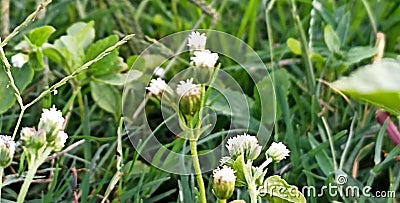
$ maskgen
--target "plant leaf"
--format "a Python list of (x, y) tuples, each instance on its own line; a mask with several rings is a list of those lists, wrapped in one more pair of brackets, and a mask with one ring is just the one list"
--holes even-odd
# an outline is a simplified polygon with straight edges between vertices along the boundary
[(29, 34), (29, 39), (31, 42), (33, 44), (38, 47), (41, 47), (56, 30), (54, 27), (50, 26), (45, 26), (37, 28), (36, 28), (30, 31)]
[(382, 108), (391, 113), (396, 115), (400, 115), (400, 64), (398, 61), (387, 59), (359, 68), (348, 77), (343, 77), (332, 83), (335, 88), (356, 99), (362, 100)]
[(288, 48), (295, 54), (297, 55), (301, 55), (302, 53), (301, 45), (300, 41), (297, 40), (293, 38), (289, 38), (287, 41)]
[(324, 29), (324, 39), (327, 46), (329, 50), (333, 53), (338, 53), (340, 50), (341, 43), (339, 38), (335, 31), (334, 30), (331, 25), (326, 25)]
[(306, 200), (302, 193), (300, 192), (296, 186), (293, 186), (289, 184), (283, 179), (279, 176), (276, 175), (268, 177), (264, 182), (264, 186), (262, 190), (261, 188), (261, 194), (266, 194), (263, 198), (269, 201), (269, 202), (280, 203), (306, 203)]
[(347, 53), (346, 58), (346, 62), (350, 65), (352, 64), (357, 63), (364, 59), (369, 58), (377, 54), (378, 50), (374, 47), (363, 46), (361, 47), (352, 47)]
[(106, 111), (111, 113), (117, 118), (121, 115), (122, 107), (122, 97), (120, 93), (117, 88), (108, 84), (97, 82), (91, 81), (93, 82), (90, 82), (92, 96), (95, 101), (100, 107)]

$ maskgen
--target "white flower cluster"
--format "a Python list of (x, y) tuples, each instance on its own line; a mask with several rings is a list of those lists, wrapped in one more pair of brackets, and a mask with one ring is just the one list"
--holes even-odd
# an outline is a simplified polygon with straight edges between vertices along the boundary
[(194, 96), (199, 97), (201, 92), (200, 87), (200, 85), (196, 84), (193, 83), (193, 78), (191, 78), (184, 81), (180, 81), (180, 82), (177, 86), (176, 93), (181, 97), (185, 97)]
[(218, 168), (213, 170), (213, 175), (214, 179), (216, 179), (222, 181), (232, 182), (234, 183), (236, 179), (235, 172), (233, 169), (225, 165), (221, 168)]
[(225, 200), (229, 199), (232, 195), (235, 187), (236, 176), (235, 175), (235, 171), (231, 168), (225, 165), (221, 168), (218, 168), (214, 170), (213, 171), (213, 192), (216, 196), (217, 198), (221, 200)]
[(149, 87), (145, 88), (148, 90), (154, 95), (156, 95), (160, 96), (163, 92), (167, 90), (168, 86), (164, 80), (160, 78), (156, 78), (158, 79), (152, 79), (150, 84)]
[(243, 135), (239, 135), (235, 137), (231, 138), (228, 139), (227, 144), (226, 146), (232, 159), (234, 159), (235, 160), (238, 156), (243, 154), (245, 157), (245, 159), (251, 160), (255, 160), (259, 155), (261, 152), (262, 147), (258, 144), (258, 140), (255, 136), (251, 136), (245, 133)]
[(187, 46), (189, 46), (191, 50), (195, 51), (193, 53), (194, 57), (190, 57), (193, 63), (196, 67), (210, 68), (214, 68), (217, 61), (219, 57), (217, 53), (213, 53), (209, 50), (205, 49), (205, 46), (207, 38), (204, 33), (202, 34), (196, 31), (194, 31), (189, 35), (188, 39), (188, 43)]
[(21, 139), (23, 142), (25, 147), (30, 148), (36, 151), (43, 147), (52, 147), (53, 151), (60, 151), (64, 146), (68, 136), (63, 130), (62, 132), (62, 127), (64, 123), (64, 117), (62, 116), (62, 112), (58, 110), (53, 106), (52, 108), (48, 109), (43, 109), (37, 130), (34, 128), (26, 127), (22, 128), (21, 133)]
[(273, 142), (270, 147), (266, 152), (266, 157), (268, 158), (272, 158), (274, 162), (279, 162), (289, 156), (290, 150), (281, 142), (277, 143)]
[(13, 55), (11, 58), (11, 62), (13, 67), (22, 68), (25, 63), (29, 60), (29, 56), (21, 53), (20, 53)]

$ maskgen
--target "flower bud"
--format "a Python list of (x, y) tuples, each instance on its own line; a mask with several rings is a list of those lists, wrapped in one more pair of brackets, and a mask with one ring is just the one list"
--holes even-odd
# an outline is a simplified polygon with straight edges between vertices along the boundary
[(258, 141), (256, 137), (255, 136), (251, 136), (245, 133), (243, 135), (239, 135), (235, 137), (228, 139), (227, 144), (226, 146), (232, 159), (236, 160), (236, 158), (242, 154), (243, 154), (245, 159), (248, 160), (253, 160), (257, 159), (257, 158), (261, 152), (262, 148), (258, 143)]
[(187, 81), (180, 81), (180, 84), (178, 84), (176, 91), (179, 96), (180, 96), (179, 107), (180, 111), (185, 115), (193, 115), (199, 110), (200, 106), (201, 98), (201, 94), (200, 85), (196, 84), (193, 84), (193, 78), (189, 79), (185, 80)]
[(47, 142), (49, 143), (53, 142), (56, 138), (58, 133), (62, 128), (64, 121), (64, 119), (62, 115), (62, 112), (58, 110), (53, 106), (52, 108), (48, 109), (43, 109), (43, 113), (41, 115), (40, 121), (37, 129), (41, 129), (45, 131), (46, 133)]
[(10, 165), (14, 155), (15, 151), (15, 143), (10, 136), (0, 135), (0, 167), (4, 168), (9, 166)]
[(35, 128), (24, 127), (21, 131), (21, 140), (22, 140), (25, 147), (31, 148), (37, 150), (44, 146), (46, 142), (46, 133), (45, 131), (41, 129), (37, 131), (36, 132)]
[(188, 42), (187, 46), (191, 49), (189, 50), (201, 50), (205, 49), (206, 41), (207, 37), (206, 37), (205, 33), (200, 34), (199, 32), (195, 31), (193, 31), (190, 35), (189, 33)]
[(266, 152), (266, 157), (268, 158), (272, 158), (273, 161), (277, 163), (284, 159), (288, 156), (290, 152), (282, 142), (277, 143), (273, 142), (269, 149)]
[(213, 184), (213, 190), (214, 194), (217, 198), (221, 200), (225, 200), (229, 199), (232, 195), (235, 188), (235, 182), (236, 178), (234, 174), (234, 170), (229, 167), (225, 165), (221, 168), (218, 168), (213, 171), (213, 175), (214, 179)]

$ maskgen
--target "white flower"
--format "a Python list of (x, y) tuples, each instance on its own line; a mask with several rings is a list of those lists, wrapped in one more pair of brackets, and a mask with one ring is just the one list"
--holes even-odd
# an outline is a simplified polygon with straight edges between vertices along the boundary
[(156, 67), (154, 70), (153, 74), (154, 72), (154, 76), (155, 75), (159, 77), (163, 76), (165, 73), (165, 69), (164, 69), (160, 67)]
[[(62, 115), (62, 112), (56, 109), (54, 105), (52, 108), (48, 109), (43, 109), (43, 114), (42, 112), (39, 125), (39, 129), (44, 129), (40, 127), (42, 122), (42, 125), (46, 123), (50, 123), (54, 125), (57, 129), (61, 129), (64, 122), (64, 119)], [(46, 132), (48, 133), (47, 130)]]
[(9, 166), (10, 165), (14, 155), (15, 151), (15, 143), (10, 136), (0, 135), (0, 167), (4, 168)]
[(179, 96), (183, 97), (187, 97), (191, 96), (200, 97), (201, 92), (199, 84), (193, 84), (193, 78), (189, 79), (185, 80), (187, 81), (180, 81), (180, 82), (177, 86), (177, 87), (176, 91)]
[(214, 179), (217, 179), (225, 181), (234, 182), (235, 182), (236, 178), (235, 173), (234, 175), (235, 171), (233, 169), (225, 165), (221, 168), (218, 168), (213, 170), (213, 175)]
[(68, 137), (68, 135), (63, 131), (59, 131), (55, 140), (54, 149), (54, 151), (59, 151), (63, 148)]
[(206, 40), (207, 38), (205, 34), (206, 33), (200, 34), (199, 32), (195, 31), (193, 31), (190, 35), (189, 33), (188, 42), (187, 46), (189, 46), (191, 50), (200, 50), (205, 49)]
[(231, 138), (228, 139), (227, 144), (226, 146), (228, 150), (230, 155), (234, 160), (239, 156), (243, 154), (245, 159), (254, 160), (258, 157), (261, 152), (262, 147), (258, 144), (258, 140), (255, 136), (251, 136), (245, 133), (243, 135), (239, 135), (235, 137)]
[(235, 175), (235, 171), (231, 168), (225, 165), (221, 168), (218, 168), (213, 171), (213, 178), (214, 176), (213, 185), (213, 192), (216, 196), (217, 198), (221, 200), (225, 200), (229, 199), (232, 195), (235, 187), (235, 183), (236, 179)]
[(10, 154), (13, 156), (15, 152), (15, 142), (13, 141), (11, 136), (0, 135), (0, 147), (3, 147), (4, 146), (9, 149)]
[(216, 66), (215, 65), (219, 57), (217, 53), (213, 53), (209, 50), (204, 50), (200, 51), (196, 51), (192, 54), (194, 54), (194, 57), (190, 57), (193, 62), (195, 66), (200, 67), (212, 68)]
[(149, 87), (145, 88), (148, 90), (154, 95), (159, 95), (168, 89), (168, 86), (164, 80), (160, 78), (156, 78), (158, 79), (152, 79), (150, 84)]
[(275, 162), (279, 162), (289, 156), (290, 151), (282, 142), (276, 143), (274, 141), (266, 152), (266, 157), (268, 158), (272, 158)]
[(23, 53), (19, 53), (17, 54), (12, 56), (11, 58), (11, 62), (13, 66), (13, 67), (22, 68), (23, 65), (27, 62), (29, 58), (28, 55), (22, 54)]

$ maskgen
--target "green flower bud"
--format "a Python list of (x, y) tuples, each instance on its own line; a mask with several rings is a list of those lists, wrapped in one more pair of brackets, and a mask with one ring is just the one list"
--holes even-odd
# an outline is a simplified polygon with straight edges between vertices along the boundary
[(258, 143), (258, 141), (256, 137), (255, 136), (251, 136), (245, 133), (243, 135), (239, 135), (235, 137), (228, 139), (227, 144), (226, 146), (232, 159), (236, 161), (236, 158), (242, 154), (243, 154), (245, 159), (248, 160), (253, 160), (257, 159), (257, 158), (261, 152), (262, 148)]
[(213, 171), (213, 175), (214, 179), (213, 184), (213, 192), (216, 197), (221, 200), (225, 200), (229, 199), (232, 195), (234, 191), (235, 187), (235, 182), (236, 178), (234, 174), (234, 170), (227, 166), (223, 166), (222, 168), (218, 168)]
[(201, 97), (200, 99), (201, 95), (200, 85), (196, 84), (193, 84), (193, 78), (192, 78), (185, 81), (180, 81), (180, 84), (178, 84), (176, 91), (179, 96), (180, 96), (179, 107), (180, 111), (185, 115), (189, 115), (193, 116), (199, 109), (200, 107)]
[(48, 109), (43, 109), (43, 113), (41, 115), (40, 121), (38, 127), (38, 129), (43, 129), (46, 133), (48, 143), (49, 142), (53, 142), (56, 138), (58, 133), (62, 128), (64, 121), (64, 119), (62, 115), (62, 112), (58, 110), (53, 106), (52, 108)]
[(46, 133), (45, 131), (41, 129), (37, 131), (36, 132), (35, 128), (24, 127), (21, 131), (21, 140), (22, 140), (25, 147), (30, 148), (37, 150), (38, 150), (44, 146), (46, 142)]
[(274, 142), (266, 152), (266, 154), (265, 154), (267, 158), (272, 158), (273, 161), (277, 163), (289, 156), (290, 150), (287, 149), (285, 145), (281, 142), (277, 143)]
[(9, 166), (11, 164), (15, 151), (15, 143), (10, 136), (0, 135), (0, 167), (4, 168)]

